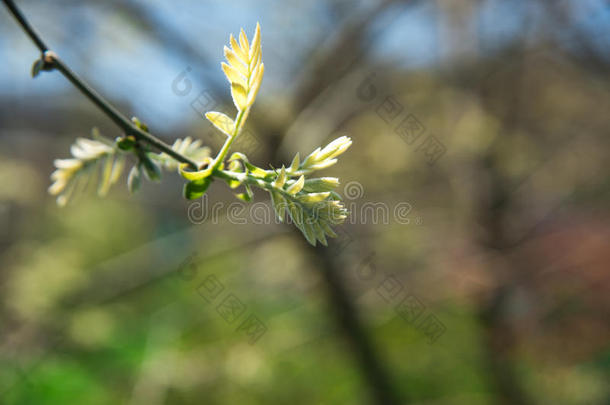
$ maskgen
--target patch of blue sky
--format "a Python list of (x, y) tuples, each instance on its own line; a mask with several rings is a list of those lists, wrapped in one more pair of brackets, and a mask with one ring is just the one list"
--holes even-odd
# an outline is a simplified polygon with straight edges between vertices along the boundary
[(481, 50), (485, 53), (492, 53), (503, 49), (522, 35), (527, 32), (528, 26), (532, 21), (533, 15), (528, 15), (528, 12), (535, 13), (534, 7), (526, 1), (520, 0), (509, 1), (503, 0), (487, 0), (482, 3), (479, 9), (476, 22), (478, 29)]
[(439, 55), (437, 17), (434, 12), (434, 8), (427, 4), (421, 4), (411, 7), (406, 7), (395, 6), (385, 12), (373, 26), (371, 32), (379, 34), (375, 39), (370, 58), (394, 63), (398, 67), (409, 69), (418, 69), (428, 67), (438, 63)]
[[(609, 59), (608, 53), (610, 46), (610, 5), (607, 1), (601, 0), (569, 0), (567, 5), (578, 30), (580, 35), (598, 51), (600, 56)], [(560, 29), (556, 31), (557, 38), (564, 46), (574, 52), (579, 53), (581, 46), (580, 40), (572, 30), (562, 30)]]

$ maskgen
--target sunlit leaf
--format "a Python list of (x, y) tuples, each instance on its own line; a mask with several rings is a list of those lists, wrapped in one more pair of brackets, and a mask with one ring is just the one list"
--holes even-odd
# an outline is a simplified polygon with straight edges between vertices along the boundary
[(221, 65), (227, 79), (231, 84), (235, 83), (240, 85), (245, 88), (247, 87), (246, 78), (235, 68), (223, 62)]
[(296, 194), (302, 190), (305, 183), (305, 177), (302, 175), (300, 178), (286, 189), (286, 192), (292, 195)]
[(250, 49), (249, 44), (246, 33), (245, 32), (242, 27), (240, 31), (239, 38), (240, 46), (245, 55), (249, 55), (249, 51)]
[(205, 169), (194, 171), (192, 169), (188, 164), (184, 163), (179, 166), (179, 171), (182, 176), (186, 179), (190, 181), (194, 181), (201, 180), (210, 176), (212, 172), (212, 167), (208, 164)]
[(301, 202), (310, 203), (314, 203), (322, 201), (326, 199), (330, 196), (330, 192), (323, 192), (319, 193), (315, 193), (303, 194), (298, 197), (298, 198)]
[(274, 187), (279, 188), (281, 189), (284, 185), (287, 179), (286, 171), (284, 166), (283, 166), (280, 171), (276, 179), (272, 184)]
[[(173, 150), (188, 158), (197, 162), (200, 166), (209, 158), (210, 150), (208, 147), (201, 146), (202, 144), (201, 140), (194, 140), (189, 137), (182, 139), (177, 139), (172, 146)], [(149, 153), (149, 156), (160, 164), (165, 170), (178, 170), (180, 163), (170, 156), (165, 153), (155, 154)]]
[(224, 49), (224, 53), (225, 57), (231, 66), (231, 67), (235, 69), (245, 77), (249, 76), (248, 75), (248, 67), (244, 63), (232, 50), (225, 46)]
[(111, 186), (116, 183), (122, 172), (124, 164), (124, 158), (120, 153), (120, 149), (108, 139), (102, 137), (97, 131), (93, 129), (92, 134), (96, 139), (78, 138), (70, 149), (73, 157), (69, 159), (56, 159), (54, 162), (56, 169), (51, 175), (52, 184), (48, 190), (51, 195), (57, 196), (57, 205), (66, 205), (71, 197), (85, 190), (87, 184), (94, 184), (97, 180), (97, 193), (101, 196), (106, 195)]
[(249, 59), (249, 55), (245, 53), (244, 52), (241, 48), (239, 44), (236, 40), (232, 34), (230, 36), (230, 43), (233, 51), (237, 57), (238, 57), (247, 64), (248, 64)]
[(218, 129), (226, 135), (228, 136), (232, 136), (234, 129), (235, 125), (233, 119), (222, 113), (218, 112), (209, 112), (205, 114), (205, 115), (208, 120)]
[(246, 89), (242, 85), (235, 83), (231, 83), (231, 94), (235, 105), (238, 110), (245, 110), (248, 106), (248, 94)]

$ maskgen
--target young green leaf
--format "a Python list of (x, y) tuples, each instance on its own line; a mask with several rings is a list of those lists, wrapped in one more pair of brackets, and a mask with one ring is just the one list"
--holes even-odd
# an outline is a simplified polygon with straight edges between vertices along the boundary
[(104, 163), (100, 182), (98, 186), (98, 196), (105, 196), (107, 193), (112, 183), (111, 184), (113, 169), (115, 163), (112, 158), (106, 156)]
[(280, 222), (283, 222), (285, 217), (285, 212), (288, 205), (287, 201), (280, 193), (276, 192), (270, 192), (271, 197), (273, 206), (277, 216)]
[(154, 162), (151, 159), (146, 153), (142, 153), (138, 156), (140, 156), (140, 162), (148, 179), (151, 181), (160, 181), (161, 177), (161, 171), (158, 165)]
[(44, 65), (44, 61), (41, 59), (39, 59), (35, 61), (32, 66), (31, 71), (32, 78), (34, 78), (38, 76)]
[(346, 151), (352, 144), (351, 138), (345, 136), (341, 136), (330, 143), (324, 148), (318, 148), (308, 155), (305, 159), (299, 166), (298, 170), (292, 170), (292, 166), (290, 173), (292, 175), (299, 175), (304, 174), (306, 175), (314, 171), (324, 169), (334, 165), (337, 161), (336, 157), (337, 157)]
[(128, 178), (128, 190), (129, 188), (130, 193), (134, 193), (138, 191), (141, 185), (141, 171), (139, 165), (134, 165), (136, 166), (133, 166), (129, 173)]
[(256, 29), (251, 46), (243, 29), (241, 29), (239, 36), (239, 43), (231, 34), (230, 39), (231, 49), (224, 47), (224, 54), (227, 60), (228, 64), (223, 62), (221, 65), (222, 69), (231, 85), (231, 92), (234, 103), (238, 111), (245, 111), (249, 109), (254, 102), (260, 88), (264, 74), (264, 65), (262, 62), (262, 55), (260, 26), (258, 23)]
[(189, 182), (184, 185), (183, 194), (185, 198), (189, 200), (193, 200), (199, 198), (205, 194), (210, 185), (213, 180), (209, 177), (203, 179)]
[(218, 112), (209, 112), (205, 114), (206, 117), (213, 125), (227, 136), (230, 137), (233, 133), (235, 128), (235, 124), (233, 119), (222, 113)]
[(96, 131), (92, 131), (92, 135), (95, 139), (77, 138), (76, 142), (70, 148), (73, 157), (69, 159), (58, 159), (54, 161), (56, 169), (51, 175), (53, 183), (49, 188), (49, 194), (57, 196), (58, 205), (65, 205), (72, 195), (83, 190), (85, 185), (92, 183), (99, 177), (100, 180), (96, 188), (100, 196), (106, 195), (111, 186), (116, 183), (122, 172), (124, 159), (119, 153), (118, 147), (108, 140), (102, 137)]
[(299, 201), (306, 203), (315, 203), (320, 202), (326, 199), (330, 196), (330, 192), (321, 192), (319, 193), (315, 193), (305, 194), (298, 196)]
[(297, 152), (289, 168), (290, 173), (291, 172), (295, 172), (299, 169), (300, 163), (300, 156), (298, 152)]
[(248, 94), (247, 90), (243, 86), (243, 85), (239, 83), (233, 82), (231, 85), (231, 93), (234, 103), (236, 107), (239, 111), (245, 110), (248, 106)]
[(124, 137), (120, 137), (116, 138), (115, 142), (118, 148), (124, 151), (128, 151), (132, 150), (135, 146), (136, 145), (136, 141), (134, 137), (132, 136), (126, 136)]
[(248, 74), (248, 67), (244, 63), (232, 50), (225, 46), (224, 49), (224, 54), (231, 67), (236, 70), (242, 75), (247, 78)]
[(276, 180), (272, 183), (273, 187), (282, 189), (287, 179), (286, 171), (284, 166), (283, 165), (280, 171), (280, 172), (277, 176)]
[[(194, 140), (189, 137), (182, 139), (177, 139), (172, 146), (172, 150), (173, 150), (199, 163), (202, 165), (205, 161), (210, 159), (210, 149), (207, 147), (203, 147), (201, 140)], [(161, 164), (165, 170), (178, 170), (180, 163), (170, 156), (165, 153), (159, 154), (149, 154), (150, 157)]]
[(302, 190), (305, 183), (305, 177), (302, 175), (300, 178), (286, 189), (286, 192), (292, 195), (294, 195), (298, 193)]
[(236, 40), (232, 34), (230, 36), (230, 45), (231, 43), (232, 50), (237, 56), (242, 61), (247, 65), (249, 61), (249, 55), (243, 51), (239, 44)]
[(227, 79), (231, 84), (235, 83), (240, 85), (245, 88), (247, 86), (246, 79), (240, 72), (238, 69), (231, 66), (223, 62), (221, 65), (223, 71)]
[(236, 197), (241, 200), (247, 202), (252, 202), (253, 192), (249, 185), (246, 184), (245, 187), (246, 192), (244, 193), (242, 193), (236, 194)]
[(319, 178), (307, 179), (304, 184), (303, 190), (310, 193), (322, 192), (331, 191), (335, 189), (339, 184), (339, 179), (332, 177), (323, 177)]

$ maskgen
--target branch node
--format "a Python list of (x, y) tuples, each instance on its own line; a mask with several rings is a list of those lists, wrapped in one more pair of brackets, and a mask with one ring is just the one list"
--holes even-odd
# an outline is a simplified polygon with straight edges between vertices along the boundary
[(58, 59), (58, 56), (54, 51), (48, 50), (43, 53), (42, 58), (46, 66), (47, 65), (53, 65), (56, 59)]
[(31, 70), (31, 74), (33, 78), (37, 77), (41, 71), (50, 71), (54, 69), (57, 56), (54, 52), (50, 51), (46, 51), (42, 53), (41, 58), (37, 59), (32, 66)]

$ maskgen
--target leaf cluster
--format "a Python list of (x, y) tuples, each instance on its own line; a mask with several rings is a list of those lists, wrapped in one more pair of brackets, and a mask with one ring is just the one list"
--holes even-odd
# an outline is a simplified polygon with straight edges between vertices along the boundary
[[(343, 222), (348, 214), (335, 190), (340, 180), (333, 177), (311, 177), (314, 172), (325, 169), (337, 163), (337, 158), (353, 144), (350, 138), (343, 136), (336, 139), (323, 148), (319, 147), (302, 160), (298, 153), (289, 165), (276, 169), (266, 170), (252, 164), (243, 153), (235, 152), (227, 159), (232, 144), (239, 136), (262, 84), (265, 68), (262, 58), (261, 33), (258, 23), (253, 38), (250, 42), (242, 28), (237, 40), (232, 34), (229, 39), (229, 46), (224, 47), (226, 62), (222, 62), (221, 67), (230, 85), (231, 96), (237, 111), (234, 119), (218, 111), (207, 112), (206, 117), (214, 127), (226, 136), (225, 142), (215, 157), (211, 157), (209, 148), (202, 146), (201, 141), (188, 138), (176, 140), (171, 147), (172, 152), (154, 153), (145, 141), (129, 136), (119, 137), (113, 142), (94, 131), (92, 139), (78, 138), (71, 148), (72, 158), (55, 160), (56, 171), (50, 176), (54, 182), (49, 189), (50, 193), (57, 196), (57, 203), (64, 206), (77, 189), (82, 189), (84, 185), (97, 182), (98, 194), (103, 196), (120, 177), (126, 164), (128, 155), (135, 160), (127, 177), (128, 188), (134, 193), (140, 186), (143, 173), (150, 181), (159, 181), (163, 170), (177, 170), (187, 181), (184, 187), (184, 197), (188, 199), (200, 198), (207, 190), (215, 177), (225, 180), (232, 189), (243, 187), (244, 192), (236, 193), (236, 197), (244, 201), (251, 201), (254, 195), (253, 188), (259, 188), (269, 193), (276, 214), (281, 221), (290, 221), (301, 231), (310, 244), (315, 246), (317, 242), (327, 245), (327, 237), (337, 237), (332, 227)], [(136, 118), (132, 118), (133, 124), (142, 131), (148, 133), (148, 128)], [(183, 161), (196, 162), (191, 164), (180, 163), (172, 155), (179, 155)], [(35, 67), (36, 74), (42, 69), (41, 65)]]

